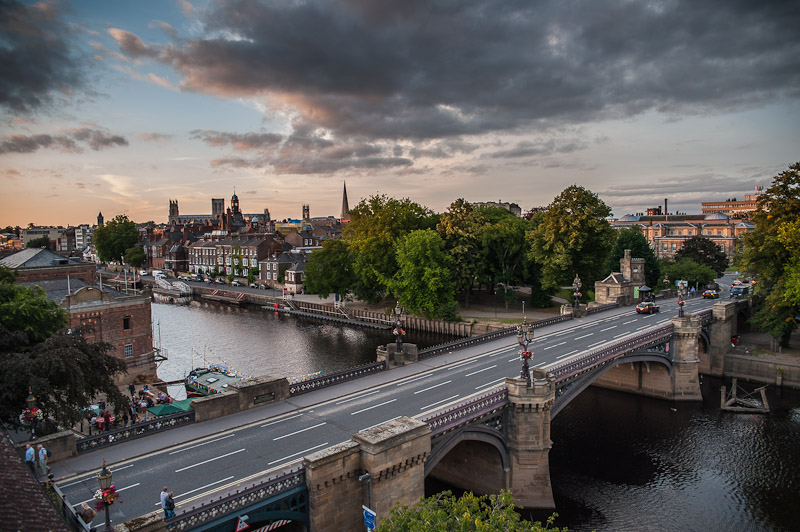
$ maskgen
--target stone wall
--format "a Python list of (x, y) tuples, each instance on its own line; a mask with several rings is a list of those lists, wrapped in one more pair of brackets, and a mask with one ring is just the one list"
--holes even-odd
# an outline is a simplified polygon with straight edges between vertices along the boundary
[(727, 354), (724, 358), (724, 377), (736, 377), (742, 380), (800, 389), (800, 361), (779, 360), (772, 358), (760, 358), (750, 355)]
[(501, 458), (495, 448), (487, 443), (473, 440), (467, 440), (461, 442), (448, 453), (434, 468), (427, 476), (477, 494), (496, 494), (507, 487)]
[(285, 378), (274, 376), (263, 376), (230, 384), (225, 392), (195, 399), (192, 403), (192, 408), (195, 412), (195, 421), (200, 422), (243, 411), (260, 406), (287, 399), (289, 395), (289, 383)]
[(672, 399), (673, 394), (670, 373), (666, 366), (656, 363), (635, 362), (621, 364), (609, 370), (592, 383), (593, 386), (625, 392), (634, 393), (664, 399)]

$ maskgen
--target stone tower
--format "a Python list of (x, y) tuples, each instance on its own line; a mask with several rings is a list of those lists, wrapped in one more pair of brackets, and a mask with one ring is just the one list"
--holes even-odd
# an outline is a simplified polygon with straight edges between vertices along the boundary
[(104, 219), (101, 211), (98, 213), (97, 222), (97, 227), (98, 225), (100, 227), (104, 225)]
[(310, 219), (310, 209), (308, 204), (303, 204), (302, 207), (302, 220), (305, 221), (309, 221)]
[(640, 286), (644, 284), (645, 276), (644, 272), (645, 264), (645, 260), (642, 258), (632, 258), (631, 251), (629, 248), (624, 251), (624, 257), (620, 261), (620, 271), (625, 281), (629, 281), (635, 286)]
[(169, 200), (169, 206), (168, 225), (174, 225), (178, 223), (179, 212), (178, 201), (176, 200)]
[(341, 218), (346, 218), (349, 211), (349, 207), (346, 188), (346, 182), (344, 182), (343, 189), (343, 196), (342, 205)]
[(225, 216), (224, 198), (211, 198), (212, 206), (212, 219), (221, 219)]

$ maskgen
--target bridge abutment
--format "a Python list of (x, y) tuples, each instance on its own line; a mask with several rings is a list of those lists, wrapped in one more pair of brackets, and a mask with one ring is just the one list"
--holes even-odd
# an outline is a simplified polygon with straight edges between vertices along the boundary
[(515, 498), (520, 505), (526, 508), (555, 509), (550, 477), (549, 462), (549, 452), (552, 445), (550, 438), (551, 407), (555, 399), (555, 380), (542, 370), (535, 369), (531, 371), (532, 381), (530, 385), (522, 378), (507, 378), (506, 383), (511, 410), (509, 418), (508, 437), (508, 444), (510, 459), (510, 487)]
[(731, 337), (737, 334), (737, 318), (738, 306), (736, 302), (718, 301), (712, 306), (712, 319), (709, 330), (709, 337), (710, 343), (707, 353), (700, 354), (700, 372), (706, 374), (718, 377), (722, 377), (724, 373), (724, 364), (725, 356), (731, 345)]
[(673, 328), (673, 350), (672, 391), (672, 400), (681, 401), (702, 401), (699, 378), (699, 348), (700, 334), (702, 330), (702, 324), (699, 318), (692, 315), (672, 318)]

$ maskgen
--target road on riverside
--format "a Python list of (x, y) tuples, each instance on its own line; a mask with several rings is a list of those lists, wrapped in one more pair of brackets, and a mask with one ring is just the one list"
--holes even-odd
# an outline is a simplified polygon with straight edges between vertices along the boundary
[[(316, 404), (303, 404), (302, 396), (283, 401), (284, 413), (135, 458), (112, 463), (113, 480), (121, 496), (121, 503), (111, 506), (113, 523), (121, 523), (159, 509), (159, 492), (165, 484), (174, 492), (178, 512), (250, 485), (255, 479), (301, 462), (303, 456), (350, 439), (352, 434), (400, 416), (421, 417), (461, 402), (469, 397), (501, 386), (505, 378), (520, 375), (519, 347), (514, 336), (464, 350), (470, 352), (468, 358), (436, 367), (427, 360), (415, 364), (418, 373), (368, 388), (353, 387), (357, 391)], [(537, 330), (535, 339), (528, 347), (535, 353), (530, 366), (543, 368), (579, 357), (584, 353), (670, 322), (677, 313), (677, 300), (660, 302), (661, 312), (649, 315), (637, 315), (633, 307), (606, 312)], [(58, 480), (58, 485), (72, 505), (90, 502), (97, 488), (96, 471)], [(686, 302), (685, 312), (694, 313), (711, 307), (716, 301), (697, 297)]]

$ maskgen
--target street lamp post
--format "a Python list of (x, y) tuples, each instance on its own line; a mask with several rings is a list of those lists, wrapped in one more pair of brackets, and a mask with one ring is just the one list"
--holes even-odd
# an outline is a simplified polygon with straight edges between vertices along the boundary
[[(26, 399), (26, 403), (28, 412), (33, 412), (36, 407), (36, 398), (32, 393), (32, 389), (29, 385), (29, 394)], [(36, 416), (32, 416), (30, 423), (30, 440), (35, 440), (36, 438), (35, 430)]]
[(402, 327), (406, 316), (406, 312), (404, 308), (400, 306), (398, 301), (394, 309), (392, 316), (392, 320), (394, 324), (393, 334), (395, 335), (396, 349), (396, 353), (403, 353), (403, 337), (405, 333)]
[(109, 505), (110, 505), (106, 499), (105, 493), (112, 485), (112, 472), (107, 468), (105, 459), (103, 459), (103, 469), (97, 474), (97, 478), (101, 493), (101, 498), (105, 511), (105, 526), (104, 531), (109, 532), (113, 532), (110, 522)]
[(684, 308), (685, 302), (682, 297), (682, 296), (679, 295), (678, 302), (678, 317), (683, 317), (684, 315)]
[(669, 282), (669, 280), (667, 276), (665, 274), (665, 277), (663, 281), (665, 286), (665, 291), (668, 290)]
[(523, 348), (520, 351), (520, 357), (522, 361), (520, 376), (525, 379), (528, 384), (530, 384), (530, 370), (528, 361), (533, 358), (533, 353), (528, 350), (528, 345), (533, 341), (534, 329), (532, 324), (523, 316), (523, 322), (516, 327), (517, 330), (516, 335), (519, 345)]
[(577, 310), (579, 305), (579, 299), (581, 296), (580, 290), (582, 286), (581, 280), (576, 272), (576, 275), (572, 285), (574, 293), (574, 309)]

